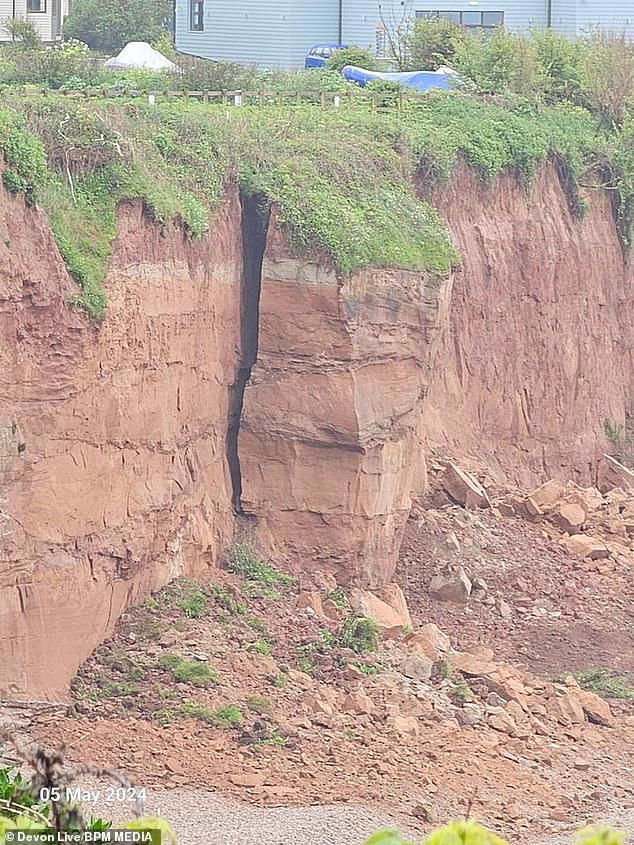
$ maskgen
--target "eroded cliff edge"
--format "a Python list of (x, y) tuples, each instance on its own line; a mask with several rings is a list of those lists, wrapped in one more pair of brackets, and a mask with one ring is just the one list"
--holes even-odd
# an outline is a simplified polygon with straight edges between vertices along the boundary
[[(7, 195), (1, 199), (2, 259), (0, 274), (1, 428), (0, 689), (15, 696), (49, 697), (62, 692), (79, 664), (109, 631), (124, 608), (178, 573), (198, 574), (218, 564), (223, 551), (246, 526), (261, 546), (293, 569), (330, 569), (342, 580), (374, 586), (391, 579), (411, 501), (425, 490), (425, 443), (484, 458), (510, 478), (536, 478), (545, 473), (590, 478), (601, 443), (603, 418), (621, 421), (634, 399), (634, 330), (631, 269), (626, 267), (607, 194), (593, 190), (585, 221), (573, 220), (555, 170), (542, 170), (530, 194), (509, 176), (486, 188), (463, 168), (435, 198), (462, 258), (462, 269), (444, 280), (407, 271), (371, 270), (340, 278), (326, 259), (294, 255), (274, 218), (263, 236), (257, 309), (244, 309), (246, 235), (237, 190), (228, 192), (211, 232), (195, 245), (176, 229), (162, 231), (146, 220), (140, 203), (123, 203), (107, 286), (110, 301), (108, 317), (99, 329), (65, 303), (74, 291), (42, 215)], [(241, 371), (248, 367), (237, 435), (238, 482), (227, 441)], [(258, 316), (255, 364), (245, 358), (245, 320)]]

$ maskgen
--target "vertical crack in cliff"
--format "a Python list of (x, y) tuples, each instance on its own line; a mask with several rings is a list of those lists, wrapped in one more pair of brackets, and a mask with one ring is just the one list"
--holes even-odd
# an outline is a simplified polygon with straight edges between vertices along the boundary
[(242, 221), (243, 262), (240, 297), (240, 345), (236, 378), (230, 389), (226, 451), (232, 486), (232, 505), (237, 514), (244, 513), (242, 506), (242, 477), (239, 454), (239, 438), (245, 390), (258, 355), (259, 325), (259, 311), (263, 261), (270, 217), (270, 205), (263, 194), (247, 194), (243, 192), (241, 196)]

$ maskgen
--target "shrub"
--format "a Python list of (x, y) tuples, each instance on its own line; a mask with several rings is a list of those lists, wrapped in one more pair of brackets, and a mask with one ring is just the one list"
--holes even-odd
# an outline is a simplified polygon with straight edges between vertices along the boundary
[(612, 421), (606, 419), (604, 422), (604, 429), (606, 436), (610, 441), (612, 445), (612, 456), (628, 467), (634, 468), (634, 415), (627, 415), (625, 425), (617, 424)]
[(11, 112), (0, 110), (0, 149), (9, 168), (3, 175), (3, 182), (6, 188), (15, 193), (24, 193), (28, 204), (34, 204), (45, 182), (47, 174), (46, 154), (42, 143), (31, 134), (26, 128), (24, 119)]
[(230, 549), (227, 564), (227, 570), (234, 574), (240, 575), (250, 581), (258, 581), (266, 584), (287, 587), (292, 585), (296, 581), (293, 577), (280, 571), (258, 558), (250, 547), (245, 544), (236, 544)]
[(178, 63), (178, 72), (172, 76), (172, 86), (184, 90), (232, 91), (237, 90), (252, 90), (257, 89), (258, 71), (254, 66), (250, 67), (231, 62), (217, 62), (196, 57), (180, 56)]
[(544, 86), (535, 48), (529, 40), (511, 33), (499, 26), (490, 37), (481, 34), (470, 36), (455, 46), (453, 65), (463, 80), (473, 87), (477, 92), (485, 94), (506, 93), (533, 95), (540, 93)]
[(583, 103), (599, 116), (605, 127), (610, 128), (622, 125), (634, 108), (634, 44), (625, 34), (617, 35), (595, 31), (584, 45), (582, 69), (582, 86), (581, 98)]
[(180, 714), (186, 718), (194, 718), (207, 724), (225, 729), (239, 727), (243, 720), (243, 715), (241, 710), (237, 707), (233, 705), (229, 705), (213, 710), (197, 703), (187, 702), (180, 706)]
[(207, 609), (207, 598), (201, 590), (197, 590), (182, 599), (179, 604), (180, 608), (188, 618), (197, 619), (203, 617)]
[(25, 49), (29, 50), (43, 47), (43, 42), (32, 20), (20, 17), (13, 17), (2, 21), (3, 28), (7, 31), (13, 42)]
[(343, 647), (349, 648), (359, 654), (370, 651), (376, 651), (378, 640), (378, 629), (376, 623), (372, 620), (365, 617), (350, 617), (343, 622), (338, 635), (338, 643)]
[(341, 72), (344, 67), (348, 65), (353, 65), (371, 71), (377, 71), (379, 68), (375, 56), (368, 49), (356, 46), (349, 47), (336, 50), (326, 63), (325, 70), (331, 71)]
[(583, 74), (582, 61), (583, 52), (582, 43), (579, 39), (573, 39), (555, 32), (551, 29), (533, 30), (530, 37), (535, 49), (536, 59), (539, 67), (547, 101), (557, 101), (568, 100), (574, 102), (578, 102), (582, 86), (582, 78)]
[(404, 33), (404, 53), (405, 61), (400, 70), (425, 70), (434, 71), (445, 65), (452, 66), (456, 51), (459, 46), (464, 45), (468, 37), (463, 28), (450, 21), (439, 20), (419, 20)]
[(270, 713), (272, 709), (272, 702), (268, 699), (256, 694), (249, 697), (246, 701), (247, 708), (252, 712), (256, 714), (262, 715)]
[(603, 669), (595, 669), (577, 673), (575, 676), (577, 681), (582, 688), (598, 694), (605, 698), (609, 698), (629, 700), (634, 700), (634, 688), (630, 686), (626, 679), (607, 670)]
[(170, 671), (175, 680), (195, 686), (203, 688), (218, 683), (218, 674), (205, 663), (196, 661), (190, 661), (182, 658), (176, 655), (169, 654), (161, 657), (158, 665)]
[(93, 49), (109, 53), (117, 52), (130, 41), (154, 41), (170, 28), (173, 12), (172, 0), (77, 0), (71, 6), (71, 10), (64, 24), (64, 37), (78, 39)]

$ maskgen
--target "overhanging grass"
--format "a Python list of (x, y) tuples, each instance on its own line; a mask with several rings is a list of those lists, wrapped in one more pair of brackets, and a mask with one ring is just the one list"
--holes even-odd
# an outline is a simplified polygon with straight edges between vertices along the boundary
[[(207, 232), (228, 181), (237, 180), (244, 191), (262, 194), (278, 206), (282, 224), (298, 251), (318, 250), (344, 275), (368, 266), (421, 270), (441, 277), (458, 261), (446, 229), (433, 207), (414, 193), (414, 174), (422, 172), (429, 187), (447, 179), (458, 161), (465, 160), (485, 181), (509, 170), (529, 184), (541, 163), (554, 156), (564, 177), (572, 212), (582, 214), (578, 182), (595, 166), (610, 174), (625, 221), (634, 196), (633, 155), (625, 136), (608, 135), (589, 112), (569, 106), (538, 108), (533, 105), (506, 107), (461, 95), (438, 93), (399, 110), (372, 113), (361, 105), (339, 110), (305, 106), (289, 109), (272, 106), (232, 108), (180, 102), (153, 106), (141, 101), (112, 100), (77, 102), (56, 95), (9, 98), (0, 114), (0, 145), (14, 174), (4, 181), (9, 190), (23, 190), (47, 211), (56, 241), (79, 290), (76, 302), (98, 319), (107, 308), (103, 284), (109, 261), (116, 224), (116, 204), (120, 199), (139, 197), (154, 220), (167, 227), (179, 219), (193, 238)], [(625, 222), (622, 237), (629, 240)]]

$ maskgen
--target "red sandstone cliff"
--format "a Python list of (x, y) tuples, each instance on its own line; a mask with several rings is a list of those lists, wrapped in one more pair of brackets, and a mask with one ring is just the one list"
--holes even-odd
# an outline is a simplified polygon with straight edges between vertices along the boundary
[[(331, 569), (343, 580), (375, 585), (391, 578), (411, 502), (425, 487), (425, 442), (483, 457), (511, 477), (590, 475), (606, 416), (619, 421), (634, 400), (634, 321), (631, 271), (626, 270), (607, 198), (594, 191), (586, 220), (574, 222), (555, 174), (547, 170), (529, 195), (507, 176), (487, 190), (463, 170), (436, 199), (464, 261), (454, 278), (436, 285), (421, 274), (373, 269), (342, 281), (326, 263), (291, 255), (274, 221), (264, 241), (259, 309), (245, 286), (244, 234), (237, 194), (228, 195), (212, 231), (201, 244), (191, 244), (180, 232), (160, 232), (145, 220), (137, 203), (123, 205), (107, 288), (110, 303), (107, 319), (99, 329), (64, 303), (72, 288), (42, 215), (3, 195), (0, 225), (0, 691), (42, 697), (62, 692), (80, 662), (109, 631), (124, 608), (179, 572), (197, 574), (214, 565), (234, 535), (233, 503), (242, 507), (260, 543), (292, 568)], [(252, 344), (254, 328), (259, 346), (254, 369), (244, 346)], [(228, 436), (237, 413), (240, 424), (237, 452)]]
[(460, 453), (473, 452), (510, 477), (530, 483), (547, 476), (593, 481), (596, 460), (605, 449), (603, 423), (606, 418), (623, 423), (626, 411), (634, 408), (634, 268), (625, 264), (607, 192), (587, 191), (589, 211), (581, 223), (570, 216), (565, 195), (553, 168), (544, 168), (529, 193), (511, 176), (502, 177), (489, 189), (465, 168), (456, 173), (449, 187), (434, 198), (448, 225), (464, 266), (454, 279), (450, 327), (443, 335), (443, 344), (425, 408), (425, 424), (430, 442)]
[(42, 214), (28, 210), (21, 200), (3, 196), (0, 214), (0, 427), (0, 689), (13, 696), (25, 692), (38, 698), (62, 692), (80, 663), (109, 632), (124, 608), (182, 571), (202, 572), (232, 539), (231, 495), (225, 456), (229, 385), (234, 380), (239, 328), (239, 292), (242, 250), (239, 205), (235, 195), (227, 199), (214, 230), (202, 245), (193, 246), (179, 232), (163, 233), (145, 221), (139, 203), (120, 208), (118, 237), (106, 286), (109, 298), (108, 318), (99, 329), (64, 303), (73, 290)]

